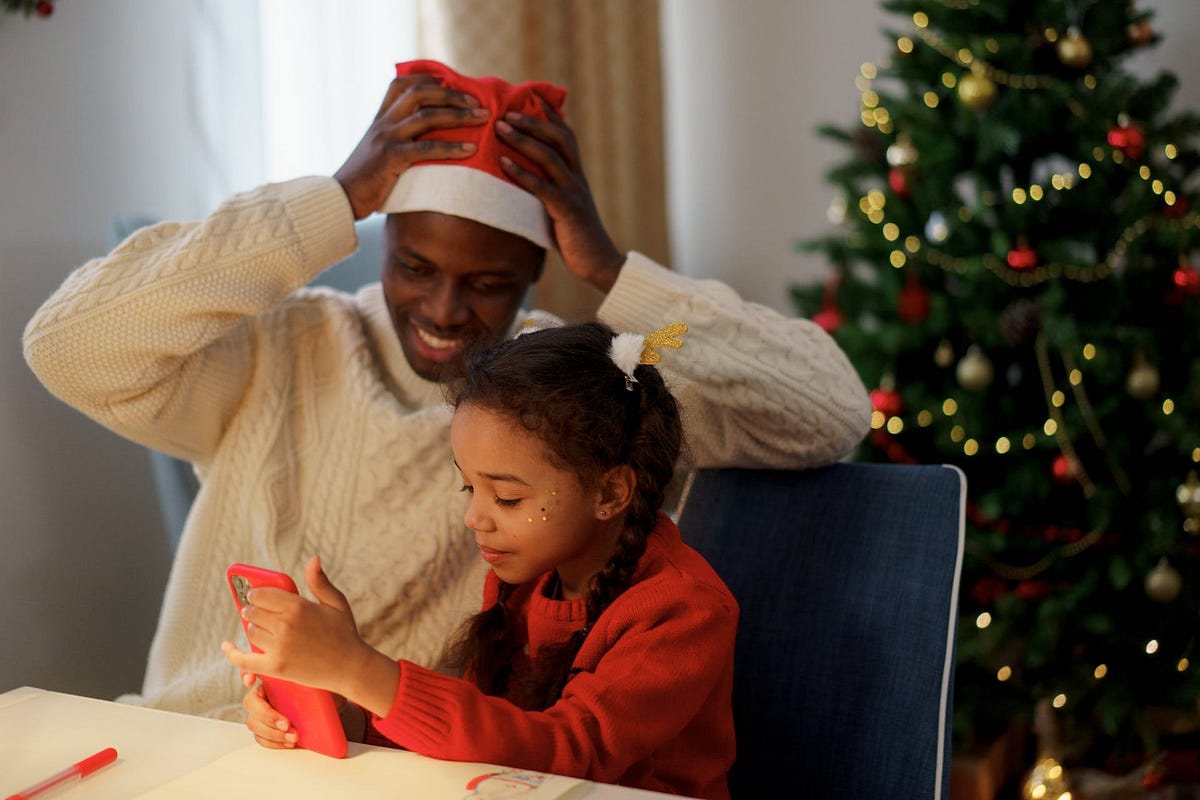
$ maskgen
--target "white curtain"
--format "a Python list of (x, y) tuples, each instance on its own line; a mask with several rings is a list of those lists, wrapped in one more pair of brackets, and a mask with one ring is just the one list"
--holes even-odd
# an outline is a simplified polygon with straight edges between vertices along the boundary
[(416, 0), (357, 0), (353, 3), (319, 0), (192, 0), (191, 84), (187, 89), (202, 147), (197, 157), (205, 163), (204, 206), (210, 209), (231, 194), (262, 183), (313, 174), (332, 174), (348, 155), (370, 123), (394, 74), (394, 63), (416, 57)]
[(332, 174), (341, 164), (367, 128), (380, 105), (397, 62), (413, 58), (416, 50), (416, 0), (360, 0), (350, 3), (327, 0), (258, 0), (261, 17), (265, 165), (268, 181), (306, 174)]

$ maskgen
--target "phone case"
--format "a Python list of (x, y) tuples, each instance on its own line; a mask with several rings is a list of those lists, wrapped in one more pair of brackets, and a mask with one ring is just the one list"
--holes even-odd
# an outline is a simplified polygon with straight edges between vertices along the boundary
[[(344, 758), (348, 746), (332, 695), (329, 691), (312, 687), (273, 677), (261, 676), (269, 703), (292, 722), (299, 735), (297, 746), (336, 758)], [(236, 604), (240, 620), (246, 590), (252, 588), (276, 588), (293, 593), (298, 593), (296, 585), (288, 575), (272, 570), (238, 563), (231, 565), (227, 571), (227, 580)], [(261, 649), (252, 646), (252, 651), (262, 653)]]

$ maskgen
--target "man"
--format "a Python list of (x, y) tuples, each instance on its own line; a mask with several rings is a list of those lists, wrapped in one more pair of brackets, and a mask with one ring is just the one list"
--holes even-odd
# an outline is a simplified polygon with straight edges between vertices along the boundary
[[(864, 387), (842, 352), (819, 327), (743, 301), (722, 283), (686, 279), (633, 252), (623, 256), (609, 239), (591, 198), (572, 133), (559, 114), (565, 93), (551, 86), (465, 78), (432, 61), (401, 65), (369, 130), (333, 178), (303, 178), (234, 196), (200, 223), (163, 223), (137, 232), (110, 254), (79, 267), (35, 315), (24, 333), (25, 358), (54, 394), (123, 436), (194, 463), (201, 485), (175, 556), (141, 694), (125, 699), (171, 710), (240, 719), (243, 688), (218, 647), (241, 630), (222, 576), (233, 561), (298, 573), (314, 553), (354, 605), (362, 637), (393, 656), (432, 665), (453, 628), (480, 604), (484, 565), (463, 525), (460, 486), (448, 446), (449, 413), (438, 381), (472, 343), (510, 335), (533, 315), (518, 313), (527, 289), (540, 275), (546, 247), (556, 246), (571, 273), (608, 293), (597, 315), (618, 330), (647, 333), (677, 319), (689, 324), (687, 352), (668, 356), (662, 366), (684, 408), (692, 464), (797, 468), (833, 461), (849, 453), (868, 428), (869, 404)], [(356, 248), (353, 221), (379, 211), (388, 213), (381, 281), (351, 295), (300, 287)]]

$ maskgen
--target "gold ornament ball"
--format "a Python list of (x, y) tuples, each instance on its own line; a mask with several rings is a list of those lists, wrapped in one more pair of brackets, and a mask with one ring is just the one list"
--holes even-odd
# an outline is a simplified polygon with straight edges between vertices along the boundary
[(934, 359), (935, 363), (938, 367), (945, 368), (949, 367), (953, 363), (954, 357), (954, 348), (948, 340), (943, 339), (939, 343), (934, 354)]
[(995, 101), (997, 94), (997, 86), (990, 78), (978, 72), (971, 72), (961, 77), (957, 85), (957, 93), (961, 102), (971, 110), (982, 110), (987, 108)]
[(960, 360), (956, 369), (956, 377), (959, 383), (964, 389), (974, 392), (981, 391), (987, 388), (992, 381), (994, 373), (992, 363), (977, 345), (972, 345), (965, 356)]
[(1066, 35), (1059, 39), (1057, 43), (1057, 53), (1060, 60), (1065, 66), (1075, 69), (1083, 69), (1091, 63), (1093, 53), (1091, 44), (1076, 28), (1070, 28)]
[(1127, 376), (1126, 383), (1127, 392), (1133, 397), (1140, 400), (1147, 400), (1157, 394), (1160, 384), (1160, 377), (1158, 369), (1141, 358), (1131, 370)]
[(1163, 558), (1147, 574), (1144, 581), (1145, 592), (1150, 599), (1156, 602), (1164, 604), (1172, 602), (1180, 593), (1182, 586), (1182, 578), (1179, 572)]

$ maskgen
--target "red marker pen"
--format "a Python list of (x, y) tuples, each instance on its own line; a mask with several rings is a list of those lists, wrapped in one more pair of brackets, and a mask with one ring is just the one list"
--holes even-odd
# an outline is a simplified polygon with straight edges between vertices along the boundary
[(6, 798), (6, 800), (32, 800), (57, 787), (84, 778), (105, 766), (114, 762), (118, 755), (116, 749), (109, 747), (40, 782)]

